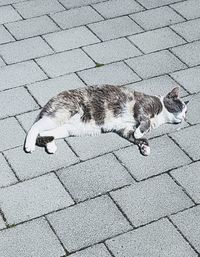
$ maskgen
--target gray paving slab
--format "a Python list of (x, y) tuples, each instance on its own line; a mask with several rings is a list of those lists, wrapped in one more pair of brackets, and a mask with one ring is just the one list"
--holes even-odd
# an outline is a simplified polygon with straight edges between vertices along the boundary
[(47, 56), (36, 60), (39, 65), (47, 72), (50, 77), (54, 77), (77, 71), (87, 69), (85, 68), (90, 68), (95, 66), (94, 62), (80, 49), (77, 49), (73, 50), (61, 53), (55, 54), (51, 56)]
[[(10, 185), (16, 182), (17, 182), (17, 180), (15, 176), (2, 154), (0, 154), (0, 187), (2, 187)], [(0, 226), (1, 228), (1, 224)]]
[[(83, 6), (83, 7), (71, 9), (71, 10), (51, 14), (52, 19), (63, 29), (65, 29), (87, 24), (103, 20), (103, 17), (96, 12), (91, 6)], [(76, 1), (71, 1), (69, 2), (73, 4)], [(63, 3), (64, 4), (65, 4), (64, 0)]]
[(61, 3), (68, 9), (75, 7), (79, 7), (87, 5), (96, 3), (105, 1), (103, 0), (72, 0), (74, 1), (68, 0), (60, 0)]
[(91, 30), (100, 38), (104, 41), (107, 40), (114, 39), (120, 37), (126, 36), (138, 33), (144, 31), (138, 25), (127, 16), (122, 16), (124, 17), (120, 17), (103, 21), (95, 23), (88, 25)]
[(5, 29), (6, 28), (2, 26), (4, 25), (0, 25), (0, 44), (6, 43), (10, 42), (15, 41), (15, 40), (11, 34)]
[(30, 256), (31, 257), (37, 256), (38, 257), (47, 257), (45, 256), (51, 257), (60, 256), (65, 254), (64, 250), (53, 232), (44, 218), (40, 218), (42, 219), (35, 220), (0, 232), (0, 256), (11, 257), (17, 255), (17, 256), (24, 257)]
[(138, 180), (144, 179), (151, 176), (159, 174), (166, 171), (177, 167), (192, 162), (180, 149), (175, 143), (166, 136), (163, 136), (150, 141), (151, 152), (150, 156), (146, 157), (142, 156), (136, 146), (129, 147), (124, 149), (122, 149), (114, 153), (118, 156), (118, 157)]
[[(0, 24), (2, 24), (14, 21), (20, 20), (22, 19), (21, 17), (14, 8), (10, 5), (6, 6), (4, 6), (0, 7)], [(1, 5), (1, 1), (0, 3)]]
[(146, 30), (149, 30), (158, 28), (171, 25), (172, 24), (180, 22), (185, 21), (181, 16), (177, 14), (174, 10), (167, 6), (163, 6), (163, 7), (152, 9), (130, 15), (130, 17)]
[(174, 9), (182, 15), (187, 19), (191, 19), (200, 17), (200, 2), (197, 0), (192, 0), (188, 1), (185, 1), (178, 3), (172, 5), (173, 10)]
[(16, 116), (18, 120), (22, 126), (25, 130), (26, 131), (28, 131), (31, 127), (35, 121), (40, 111), (41, 110), (36, 110), (34, 111), (33, 111), (22, 114)]
[(1, 127), (0, 140), (1, 144), (0, 145), (0, 151), (1, 151), (18, 146), (23, 144), (25, 134), (23, 130), (15, 118), (6, 118), (8, 119), (0, 120), (0, 129)]
[(103, 244), (100, 244), (93, 246), (84, 250), (76, 252), (76, 253), (71, 255), (71, 257), (98, 257), (96, 256), (103, 257), (111, 257), (110, 253), (109, 252)]
[(100, 67), (98, 67), (91, 69), (89, 69), (84, 71), (78, 72), (78, 74), (84, 81), (87, 85), (109, 84), (117, 85), (121, 85), (137, 81), (141, 80), (140, 79), (127, 65), (122, 62), (119, 62), (111, 64)]
[(145, 8), (153, 8), (161, 6), (170, 4), (175, 3), (181, 1), (179, 0), (138, 0), (138, 2), (142, 4)]
[(86, 160), (106, 153), (109, 152), (119, 149), (119, 148), (124, 147), (130, 145), (130, 143), (126, 140), (120, 137), (117, 134), (113, 133), (108, 133), (104, 134), (99, 135), (101, 136), (81, 137), (69, 137), (67, 140), (78, 155), (82, 160)]
[[(31, 38), (3, 45), (0, 46), (0, 53), (4, 59), (8, 64), (24, 61), (42, 56), (48, 55), (53, 53), (53, 50), (48, 46), (46, 42), (39, 37), (34, 37), (36, 38)], [(37, 47), (34, 46), (38, 45), (37, 46)]]
[(109, 0), (111, 1), (106, 1), (101, 3), (95, 4), (92, 6), (105, 18), (110, 18), (119, 16), (129, 14), (143, 10), (144, 8), (135, 1), (127, 0)]
[(25, 88), (21, 87), (19, 88), (17, 88), (0, 92), (0, 99), (1, 105), (0, 114), (0, 118), (5, 118), (11, 116), (13, 116), (20, 113), (36, 109), (38, 108), (38, 105), (27, 91)]
[(7, 220), (9, 224), (14, 224), (34, 218), (35, 218), (53, 211), (72, 205), (73, 201), (60, 182), (54, 174), (48, 174), (43, 176), (14, 185), (6, 188), (0, 189), (0, 197), (1, 207)]
[(186, 65), (182, 63), (182, 62), (169, 52), (166, 50), (164, 50), (159, 52), (153, 53), (135, 58), (127, 60), (126, 63), (138, 74), (144, 79), (156, 76), (161, 75), (178, 70), (185, 68), (186, 68)]
[(173, 138), (180, 146), (181, 147), (194, 159), (192, 160), (199, 160), (200, 158), (199, 148), (200, 140), (200, 132), (199, 134), (200, 129), (200, 125), (194, 125), (196, 126), (189, 127), (183, 130), (171, 134), (171, 135)]
[(195, 95), (194, 95), (189, 102), (187, 106), (188, 106), (187, 121), (191, 124), (195, 124), (200, 123), (200, 93), (199, 93)]
[(200, 195), (199, 184), (200, 180), (199, 175), (200, 162), (199, 161), (186, 166), (185, 166), (176, 170), (171, 172), (171, 174), (185, 189), (194, 200), (198, 203), (200, 202)]
[(104, 196), (82, 203), (70, 208), (52, 214), (47, 216), (48, 219), (58, 235), (64, 245), (69, 252), (74, 251), (98, 242), (120, 233), (125, 232), (132, 228), (128, 222), (123, 216), (112, 201), (107, 196)]
[(90, 56), (98, 63), (104, 63), (102, 64), (109, 63), (119, 61), (125, 59), (136, 56), (141, 55), (141, 52), (125, 38), (120, 38), (122, 39), (118, 39), (105, 42), (96, 44), (94, 45), (83, 47), (84, 51)]
[(138, 256), (147, 257), (151, 256), (158, 257), (162, 256), (165, 257), (197, 257), (197, 255), (194, 251), (178, 232), (174, 227), (168, 220), (164, 219), (164, 220), (159, 221), (125, 234), (105, 242), (116, 257), (122, 257), (126, 256), (127, 257)]
[(0, 215), (0, 229), (2, 229), (6, 228), (6, 226), (4, 222), (2, 217)]
[(100, 42), (100, 41), (89, 29), (84, 26), (83, 27), (79, 27), (71, 29), (53, 33), (46, 35), (42, 36), (56, 52), (58, 52), (72, 49), (81, 47), (83, 46), (92, 44)]
[(14, 3), (24, 1), (22, 0), (0, 0), (0, 6), (6, 5)]
[(48, 78), (47, 77), (44, 72), (40, 69), (36, 63), (32, 61), (27, 61), (29, 62), (24, 62), (12, 65), (6, 66), (0, 69), (0, 82), (1, 80), (0, 86), (0, 90), (2, 90), (24, 85), (29, 83), (33, 83), (33, 82), (42, 80), (46, 78)]
[(160, 50), (166, 49), (175, 46), (180, 45), (185, 43), (186, 41), (184, 40), (175, 33), (169, 28), (160, 28), (162, 29), (158, 29), (151, 31), (150, 31), (135, 35), (129, 37), (129, 39), (145, 53), (149, 53)]
[(0, 67), (6, 66), (5, 65), (5, 64), (3, 60), (2, 59), (1, 57), (0, 59)]
[[(42, 17), (38, 17), (24, 20), (6, 24), (6, 28), (14, 35), (17, 40), (24, 39), (30, 37), (32, 37), (57, 31), (59, 30), (59, 27), (47, 16), (40, 16)], [(42, 23), (42, 27), (41, 25)]]
[(33, 0), (31, 1), (26, 1), (21, 3), (17, 3), (13, 5), (16, 10), (25, 18), (30, 18), (36, 16), (40, 16), (46, 14), (52, 13), (65, 10), (65, 8), (56, 0)]
[(113, 155), (109, 154), (110, 155), (105, 155), (79, 164), (59, 171), (57, 173), (59, 177), (69, 191), (73, 196), (74, 199), (78, 201), (82, 201), (92, 197), (97, 196), (101, 194), (126, 185), (130, 184), (134, 182), (133, 178), (131, 177), (125, 169), (116, 159)]
[(198, 239), (200, 234), (200, 229), (199, 225), (200, 219), (200, 207), (198, 206), (177, 214), (170, 217), (175, 225), (178, 227), (183, 234), (195, 248), (196, 249), (200, 252), (200, 243)]

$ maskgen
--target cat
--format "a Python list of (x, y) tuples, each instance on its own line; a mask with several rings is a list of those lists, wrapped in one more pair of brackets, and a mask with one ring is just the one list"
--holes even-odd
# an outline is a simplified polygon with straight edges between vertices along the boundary
[(185, 118), (187, 110), (187, 104), (182, 101), (179, 97), (180, 91), (179, 87), (175, 87), (165, 96), (151, 96), (140, 92), (128, 90), (127, 88), (110, 85), (103, 85), (101, 86), (90, 86), (86, 88), (77, 89), (65, 91), (52, 98), (42, 109), (35, 122), (28, 133), (25, 142), (25, 151), (30, 153), (35, 150), (35, 145), (45, 146), (48, 153), (55, 153), (57, 149), (54, 139), (63, 138), (71, 136), (98, 135), (102, 133), (112, 131), (117, 133), (121, 136), (134, 143), (138, 146), (141, 153), (146, 156), (150, 154), (150, 147), (147, 139), (143, 136), (151, 130), (165, 123), (181, 123)]

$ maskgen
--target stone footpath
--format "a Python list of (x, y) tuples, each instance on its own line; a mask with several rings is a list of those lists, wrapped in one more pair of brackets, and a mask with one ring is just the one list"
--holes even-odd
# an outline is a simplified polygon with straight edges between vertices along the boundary
[[(200, 95), (200, 28), (200, 0), (24, 0), (0, 0), (0, 164), (0, 257), (65, 257), (160, 257), (200, 257)], [(63, 90), (104, 83), (120, 85), (152, 94), (165, 94), (175, 86), (180, 85), (182, 98), (190, 100), (187, 122), (181, 125), (166, 125), (149, 134), (152, 151), (150, 157), (144, 157), (139, 154), (137, 147), (113, 133), (102, 135), (98, 137), (70, 138), (58, 141), (58, 150), (55, 155), (49, 155), (40, 147), (32, 154), (25, 154), (22, 149), (25, 136), (40, 109), (50, 97)]]

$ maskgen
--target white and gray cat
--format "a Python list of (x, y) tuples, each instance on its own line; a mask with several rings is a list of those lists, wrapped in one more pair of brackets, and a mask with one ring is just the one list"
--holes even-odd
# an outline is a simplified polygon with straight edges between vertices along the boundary
[(42, 109), (37, 119), (29, 131), (26, 138), (25, 145), (25, 151), (30, 153), (34, 151), (36, 144), (44, 146), (49, 153), (55, 153), (57, 149), (55, 139), (73, 136), (98, 135), (102, 133), (112, 131), (117, 133), (121, 136), (137, 144), (142, 154), (145, 155), (150, 155), (150, 149), (148, 141), (144, 136), (150, 129), (155, 128), (165, 123), (181, 123), (185, 118), (187, 108), (186, 104), (179, 97), (179, 87), (176, 87), (165, 96), (151, 96), (138, 92), (129, 90), (123, 87), (119, 87), (110, 85), (104, 85), (102, 86), (92, 86), (85, 88), (65, 91), (52, 98)]

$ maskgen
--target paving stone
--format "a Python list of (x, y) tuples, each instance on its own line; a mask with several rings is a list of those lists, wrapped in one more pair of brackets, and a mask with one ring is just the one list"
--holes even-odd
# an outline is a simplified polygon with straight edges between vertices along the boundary
[(79, 75), (84, 81), (87, 85), (108, 84), (113, 84), (120, 85), (140, 80), (140, 78), (126, 65), (122, 62), (119, 62), (99, 67), (79, 72)]
[(6, 5), (14, 3), (24, 1), (22, 0), (0, 0), (0, 6)]
[(43, 176), (14, 185), (0, 190), (0, 197), (1, 207), (6, 217), (9, 224), (14, 224), (37, 217), (45, 214), (68, 206), (73, 204), (73, 201), (54, 174), (48, 174)]
[(153, 223), (147, 226), (142, 227), (138, 229), (119, 236), (110, 240), (106, 241), (106, 243), (110, 249), (116, 257), (125, 257), (123, 256), (130, 257), (135, 256), (150, 257), (148, 256), (158, 257), (162, 256), (163, 257), (197, 257), (197, 255), (189, 245), (178, 232), (168, 220), (165, 219), (160, 221)]
[(103, 18), (93, 9), (89, 6), (82, 6), (84, 7), (72, 9), (67, 11), (59, 12), (51, 15), (51, 16), (56, 23), (63, 29), (65, 29), (87, 24), (103, 20)]
[(130, 15), (130, 17), (140, 25), (146, 30), (154, 29), (162, 27), (172, 25), (170, 24), (181, 22), (185, 20), (173, 10), (167, 6), (163, 6), (165, 7), (162, 7), (141, 12)]
[(40, 218), (42, 219), (35, 220), (0, 232), (0, 255), (7, 257), (17, 256), (24, 257), (30, 256), (31, 257), (35, 256), (40, 257), (44, 257), (46, 256), (51, 257), (60, 256), (65, 254), (64, 250), (53, 232), (44, 218)]
[(171, 134), (171, 135), (182, 148), (195, 160), (196, 160), (200, 159), (199, 144), (200, 146), (200, 132), (199, 134), (200, 129), (200, 125), (196, 125), (196, 126), (189, 127), (185, 129), (175, 133)]
[(31, 1), (27, 1), (20, 3), (18, 3), (14, 4), (15, 9), (25, 18), (30, 18), (36, 16), (40, 16), (46, 14), (52, 13), (65, 10), (65, 9), (58, 1), (54, 0), (35, 0)]
[(107, 134), (102, 134), (99, 136), (84, 137), (80, 137), (68, 138), (67, 140), (78, 155), (82, 160), (86, 160), (102, 154), (116, 150), (122, 147), (124, 147), (130, 145), (130, 143), (126, 140), (118, 136), (117, 134), (113, 133), (105, 133)]
[(1, 127), (0, 140), (1, 144), (0, 145), (0, 151), (1, 151), (14, 147), (21, 145), (22, 145), (24, 140), (25, 134), (23, 130), (20, 126), (15, 118), (7, 118), (9, 119), (0, 120), (0, 129)]
[(85, 85), (75, 74), (71, 74), (69, 75), (61, 76), (56, 78), (50, 79), (32, 84), (28, 87), (31, 93), (37, 100), (41, 106), (43, 106), (54, 96), (63, 91), (73, 89), (85, 87)]
[(163, 51), (154, 53), (127, 60), (126, 63), (138, 74), (143, 78), (146, 79), (150, 77), (156, 76), (164, 74), (178, 70), (186, 68), (186, 65), (184, 64), (180, 61), (172, 54), (166, 50)]
[(0, 86), (0, 90), (2, 90), (12, 88), (19, 86), (20, 86), (47, 78), (47, 77), (43, 72), (37, 65), (37, 64), (32, 61), (27, 61), (29, 62), (25, 62), (17, 64), (6, 66), (0, 69), (0, 82), (1, 80)]
[(104, 245), (103, 244), (99, 244), (94, 246), (93, 246), (82, 251), (79, 251), (74, 254), (71, 255), (71, 257), (98, 257), (96, 256), (103, 257), (111, 257), (110, 253), (108, 251)]
[(133, 178), (129, 175), (127, 171), (122, 167), (113, 155), (109, 154), (101, 157), (90, 160), (57, 172), (57, 173), (61, 180), (72, 195), (74, 199), (78, 201), (82, 201), (87, 199), (101, 194), (126, 185), (130, 184), (134, 182)]
[(11, 42), (16, 40), (12, 37), (12, 35), (2, 26), (4, 25), (0, 25), (0, 44)]
[(181, 1), (179, 0), (138, 0), (138, 2), (142, 4), (145, 8), (153, 8), (161, 6), (170, 4), (175, 3)]
[[(20, 15), (19, 15), (11, 5), (7, 6), (4, 6), (0, 7), (0, 24), (2, 24), (14, 21), (20, 20), (22, 19)], [(1, 0), (0, 3), (1, 5)]]
[(96, 23), (95, 23), (88, 25), (91, 30), (94, 31), (97, 36), (103, 40), (108, 40), (116, 38), (133, 34), (138, 33), (143, 31), (138, 25), (127, 16), (122, 16), (124, 17), (120, 17), (103, 21)]
[(128, 0), (109, 0), (111, 1), (101, 2), (103, 3), (94, 4), (93, 6), (102, 16), (106, 18), (110, 18), (119, 16), (127, 14), (129, 14), (143, 10), (143, 9), (136, 1)]
[(172, 216), (171, 217), (171, 218), (173, 222), (181, 231), (184, 235), (196, 249), (200, 252), (200, 243), (198, 238), (199, 238), (200, 233), (200, 229), (199, 225), (200, 221), (200, 207), (198, 206), (196, 207), (195, 207), (185, 211)]
[(19, 41), (7, 44), (0, 46), (0, 53), (4, 59), (8, 64), (13, 64), (11, 63), (19, 62), (35, 58), (53, 53), (53, 50), (39, 37), (34, 37), (36, 38), (32, 38)]
[(200, 123), (200, 93), (195, 95), (194, 95), (189, 102), (187, 106), (188, 108), (187, 117), (187, 121), (191, 124), (195, 124)]
[[(118, 157), (138, 180), (144, 179), (146, 178), (166, 171), (191, 162), (191, 160), (181, 151), (177, 145), (170, 140), (167, 136), (163, 136), (150, 141), (151, 153), (150, 157), (145, 157), (141, 155), (137, 147), (135, 146), (124, 149), (118, 150), (120, 151), (115, 152)], [(173, 157), (176, 156), (176, 158)]]
[(156, 30), (150, 31), (135, 35), (129, 37), (130, 40), (141, 49), (144, 53), (148, 53), (168, 48), (185, 43), (187, 41), (185, 41), (175, 33), (171, 30), (168, 28), (162, 28)]
[(0, 93), (0, 99), (1, 105), (0, 114), (0, 118), (3, 118), (11, 116), (24, 112), (32, 110), (38, 108), (38, 106), (31, 96), (30, 95), (25, 88), (17, 88), (15, 89), (8, 90), (1, 92)]
[(0, 67), (5, 66), (5, 64), (2, 59), (1, 57), (0, 59)]
[(78, 27), (72, 29), (59, 32), (53, 33), (43, 36), (47, 42), (51, 45), (54, 50), (58, 52), (60, 51), (69, 50), (75, 48), (77, 48), (83, 46), (100, 42), (100, 41), (88, 28), (84, 27)]
[(111, 195), (117, 203), (127, 216), (134, 226), (140, 226), (170, 214), (184, 209), (193, 205), (193, 203), (167, 174), (163, 175), (159, 176), (136, 184), (110, 193)]
[(82, 248), (101, 241), (107, 238), (128, 230), (132, 228), (122, 215), (112, 201), (107, 196), (103, 196), (77, 205), (73, 207), (55, 213), (47, 216), (54, 229), (64, 245), (69, 252), (80, 249)]
[(200, 82), (199, 84), (200, 78), (200, 67), (193, 67), (195, 68), (191, 68), (180, 71), (175, 72), (171, 74), (172, 77), (186, 89), (191, 93), (196, 93), (200, 91)]
[(6, 228), (6, 226), (4, 222), (2, 217), (0, 215), (0, 229)]
[(32, 125), (35, 121), (37, 117), (38, 113), (39, 115), (40, 110), (36, 110), (34, 111), (22, 114), (17, 116), (17, 118), (20, 123), (25, 130), (28, 131)]
[(186, 166), (182, 167), (176, 170), (171, 172), (171, 174), (185, 189), (194, 200), (198, 203), (200, 203), (200, 193), (199, 184), (200, 180), (199, 175), (200, 162), (196, 162)]
[[(20, 147), (6, 151), (5, 154), (9, 162), (16, 173), (21, 180), (27, 179), (30, 178), (44, 174), (51, 171), (56, 170), (60, 168), (66, 167), (75, 163), (79, 161), (79, 160), (63, 140), (56, 141), (58, 148), (57, 152), (53, 155), (50, 155), (45, 152), (43, 148), (37, 148), (32, 154), (28, 154), (23, 151), (22, 147)], [(37, 163), (37, 169), (35, 165), (35, 164)]]
[(105, 0), (72, 0), (74, 1), (68, 0), (60, 0), (61, 3), (68, 9), (75, 7), (79, 7), (82, 6), (96, 3), (104, 1)]
[(172, 5), (172, 8), (179, 12), (182, 15), (187, 19), (192, 19), (200, 17), (200, 2), (197, 0), (188, 0), (190, 1), (185, 1)]
[(137, 56), (141, 54), (141, 52), (125, 38), (121, 38), (121, 39), (114, 40), (101, 43), (89, 46), (87, 46), (83, 48), (96, 62), (101, 63), (106, 63), (113, 62), (121, 60), (132, 57)]
[[(52, 32), (58, 31), (59, 29), (53, 21), (47, 16), (40, 16), (42, 17), (38, 17), (34, 18), (6, 24), (6, 26), (10, 32), (14, 35), (17, 40), (40, 35), (45, 34)], [(41, 25), (42, 23), (42, 27)]]
[(54, 77), (58, 76), (77, 71), (82, 70), (88, 68), (94, 67), (95, 65), (93, 61), (80, 49), (76, 49), (74, 50), (65, 52), (52, 55), (53, 56), (48, 56), (38, 59), (37, 58), (37, 63), (48, 73), (50, 77)]
[[(10, 185), (13, 183), (17, 182), (17, 180), (6, 161), (2, 155), (1, 153), (0, 155), (0, 187), (2, 187)], [(0, 218), (0, 229), (1, 227), (1, 216)]]
[(173, 48), (172, 51), (183, 61), (188, 65), (190, 66), (194, 66), (200, 64), (200, 55), (196, 54), (200, 51), (200, 41), (198, 41), (184, 45)]

